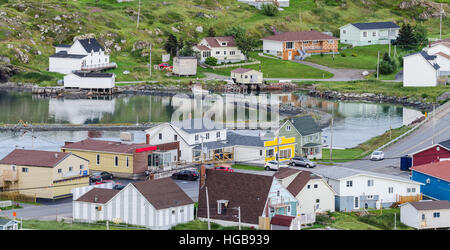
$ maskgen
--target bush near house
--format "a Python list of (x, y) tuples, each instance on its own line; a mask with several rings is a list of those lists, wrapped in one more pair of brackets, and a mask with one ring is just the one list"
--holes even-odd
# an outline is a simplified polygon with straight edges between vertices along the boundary
[(218, 61), (216, 58), (212, 57), (209, 57), (205, 59), (205, 64), (212, 66), (216, 66)]

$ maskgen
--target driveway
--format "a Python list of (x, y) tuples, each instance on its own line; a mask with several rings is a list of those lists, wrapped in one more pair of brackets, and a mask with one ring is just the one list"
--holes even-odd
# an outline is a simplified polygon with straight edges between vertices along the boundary
[(370, 73), (375, 72), (375, 70), (357, 69), (344, 69), (332, 68), (318, 64), (310, 62), (304, 61), (293, 61), (295, 62), (309, 66), (332, 73), (334, 75), (332, 78), (326, 79), (317, 79), (315, 80), (330, 81), (349, 81), (360, 80), (364, 80), (364, 76), (361, 74), (365, 71), (369, 72)]

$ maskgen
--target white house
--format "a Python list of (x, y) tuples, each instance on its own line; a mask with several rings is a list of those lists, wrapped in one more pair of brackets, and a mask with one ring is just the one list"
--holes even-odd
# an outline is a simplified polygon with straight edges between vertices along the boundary
[(111, 92), (115, 85), (115, 74), (111, 73), (88, 72), (78, 71), (73, 71), (73, 73), (68, 74), (64, 76), (64, 88), (69, 89), (83, 89), (94, 90), (104, 92)]
[(237, 62), (241, 61), (246, 60), (245, 56), (237, 47), (235, 39), (231, 36), (227, 36), (225, 37), (207, 37), (202, 39), (198, 44), (193, 47), (194, 52), (196, 52), (198, 56), (200, 62), (203, 63), (207, 57), (213, 57), (217, 59), (219, 64), (226, 62)]
[(450, 228), (450, 202), (446, 200), (437, 201), (427, 200), (421, 200), (423, 201), (405, 203), (400, 206), (400, 221), (404, 224), (411, 227), (418, 229), (423, 229)]
[(325, 168), (310, 170), (320, 175), (324, 178), (330, 187), (336, 192), (335, 203), (335, 207), (336, 211), (349, 211), (367, 208), (372, 208), (389, 207), (394, 203), (398, 201), (400, 196), (418, 196), (420, 192), (421, 183), (400, 177), (359, 170), (355, 170), (342, 167), (329, 167)]
[(430, 55), (425, 51), (420, 51), (403, 57), (403, 87), (422, 87), (437, 86), (441, 78), (447, 77), (444, 72), (441, 73), (440, 69), (440, 65), (436, 62), (437, 55)]
[(433, 55), (437, 54), (437, 53), (441, 52), (445, 54), (450, 55), (450, 38), (445, 39), (436, 41), (430, 43), (429, 46), (424, 48), (423, 50), (427, 52), (428, 54)]
[(372, 23), (353, 23), (345, 25), (340, 28), (340, 42), (344, 44), (352, 44), (352, 46), (361, 46), (377, 44), (389, 44), (391, 40), (395, 40), (398, 36), (400, 27), (396, 24), (392, 22), (374, 22)]
[(310, 217), (317, 213), (323, 213), (327, 211), (334, 212), (335, 210), (335, 192), (327, 183), (323, 178), (308, 171), (302, 171), (291, 168), (281, 168), (274, 176), (281, 181), (282, 185), (286, 187), (289, 192), (296, 198), (299, 204), (297, 213)]
[(144, 226), (151, 229), (162, 230), (169, 229), (177, 224), (189, 222), (194, 219), (194, 203), (178, 185), (170, 178), (164, 178), (160, 179), (129, 183), (124, 189), (120, 190), (100, 188), (93, 188), (77, 199), (73, 201), (73, 219), (77, 221), (88, 222), (105, 221), (121, 222), (134, 225)]
[(56, 72), (64, 74), (68, 74), (75, 70), (92, 71), (118, 67), (115, 63), (110, 63), (109, 59), (109, 55), (105, 54), (105, 50), (98, 42), (95, 38), (87, 38), (85, 39), (77, 40), (71, 45), (59, 45), (55, 46), (55, 53), (49, 57), (49, 72)]

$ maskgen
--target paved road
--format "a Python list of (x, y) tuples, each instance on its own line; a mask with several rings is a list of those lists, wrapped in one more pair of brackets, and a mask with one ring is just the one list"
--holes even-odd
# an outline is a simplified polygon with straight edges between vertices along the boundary
[[(382, 150), (385, 154), (385, 159), (381, 161), (371, 161), (367, 159), (338, 164), (340, 166), (357, 169), (360, 169), (382, 173), (399, 175), (408, 178), (408, 172), (400, 171), (400, 161), (399, 157), (415, 152), (439, 142), (450, 139), (450, 108), (446, 108), (436, 116), (435, 127), (433, 128), (433, 123), (432, 119), (425, 123), (418, 129), (397, 142)], [(433, 140), (433, 131), (434, 129), (434, 141)]]

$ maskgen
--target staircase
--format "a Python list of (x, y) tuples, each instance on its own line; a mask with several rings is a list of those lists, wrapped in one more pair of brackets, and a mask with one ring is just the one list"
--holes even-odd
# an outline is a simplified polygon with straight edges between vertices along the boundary
[(297, 55), (295, 59), (298, 60), (303, 60), (308, 57), (310, 56), (310, 54), (306, 52), (302, 49), (298, 49), (299, 55), (298, 57)]

